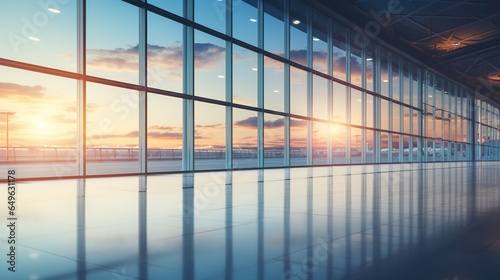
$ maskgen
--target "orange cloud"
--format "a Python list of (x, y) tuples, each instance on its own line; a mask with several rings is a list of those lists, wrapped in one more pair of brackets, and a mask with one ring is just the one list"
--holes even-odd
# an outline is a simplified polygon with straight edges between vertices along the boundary
[[(127, 48), (118, 48), (109, 50), (103, 49), (91, 49), (87, 50), (87, 63), (88, 67), (97, 68), (113, 71), (123, 71), (136, 72), (138, 69), (139, 56), (138, 55), (138, 46), (134, 46)], [(176, 44), (168, 47), (153, 45), (147, 45), (148, 63), (150, 67), (155, 66), (172, 73), (170, 74), (178, 75), (179, 69), (182, 69), (183, 57), (183, 48), (181, 44)], [(195, 60), (195, 66), (199, 69), (206, 68), (225, 59), (225, 48), (209, 43), (196, 43), (194, 46)]]
[(0, 99), (8, 99), (9, 102), (21, 101), (24, 102), (30, 101), (34, 101), (45, 98), (46, 96), (44, 92), (45, 88), (39, 85), (35, 86), (28, 86), (12, 83), (8, 83), (0, 82)]

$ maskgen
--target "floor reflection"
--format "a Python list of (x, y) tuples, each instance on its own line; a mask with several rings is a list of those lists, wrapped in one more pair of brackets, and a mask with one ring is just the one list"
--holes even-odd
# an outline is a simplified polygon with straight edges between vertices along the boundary
[[(27, 182), (19, 184), (18, 204), (19, 208), (18, 257), (19, 268), (14, 277), (4, 269), (0, 270), (0, 279), (311, 279), (455, 279), (494, 279), (498, 272), (495, 263), (500, 260), (500, 214), (499, 163), (433, 163), (360, 167), (331, 167), (200, 173), (150, 176)], [(6, 194), (2, 192), (1, 199), (6, 200)]]

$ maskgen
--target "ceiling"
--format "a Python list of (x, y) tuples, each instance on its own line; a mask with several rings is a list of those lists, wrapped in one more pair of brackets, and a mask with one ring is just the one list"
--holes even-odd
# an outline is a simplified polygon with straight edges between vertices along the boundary
[[(500, 0), (401, 0), (320, 0), (322, 3), (360, 26), (372, 28), (373, 34), (392, 45), (406, 52), (435, 69), (467, 85), (480, 95), (500, 103)], [(373, 27), (374, 23), (380, 28), (380, 33)]]

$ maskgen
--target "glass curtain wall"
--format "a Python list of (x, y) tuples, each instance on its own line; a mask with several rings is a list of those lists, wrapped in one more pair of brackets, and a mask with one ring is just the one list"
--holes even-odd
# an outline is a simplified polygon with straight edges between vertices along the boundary
[[(317, 9), (308, 1), (277, 0), (175, 1), (144, 0), (135, 2), (86, 0), (82, 1), (54, 1), (55, 7), (30, 6), (15, 0), (0, 4), (0, 16), (4, 19), (0, 31), (9, 36), (0, 44), (0, 162), (19, 165), (38, 164), (33, 172), (24, 171), (25, 177), (123, 174), (337, 164), (487, 160), (500, 160), (500, 113), (498, 104), (475, 98), (470, 90), (442, 76), (402, 53), (372, 40), (365, 44), (359, 44), (360, 29), (334, 13)], [(25, 17), (30, 27), (22, 28), (18, 19)], [(117, 16), (109, 17), (109, 11)]]

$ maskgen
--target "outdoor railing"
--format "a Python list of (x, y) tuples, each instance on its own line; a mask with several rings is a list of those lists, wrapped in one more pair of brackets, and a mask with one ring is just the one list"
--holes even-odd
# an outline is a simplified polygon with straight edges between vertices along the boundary
[[(77, 153), (76, 149), (56, 147), (9, 147), (9, 153), (7, 158), (7, 149), (4, 147), (0, 147), (0, 162), (48, 162), (75, 161)], [(122, 148), (100, 147), (98, 148), (86, 148), (86, 157), (87, 161), (131, 161), (138, 160), (140, 151), (136, 148)], [(182, 160), (182, 149), (164, 149), (156, 148), (147, 150), (147, 156), (148, 160)], [(225, 159), (225, 150), (213, 149), (196, 149), (194, 152), (194, 159)], [(253, 158), (257, 158), (257, 149), (235, 149), (233, 151), (233, 158), (238, 159)], [(281, 149), (264, 149), (264, 158), (284, 158), (284, 151)], [(295, 149), (290, 151), (290, 157), (306, 157), (306, 149)], [(319, 155), (326, 151), (316, 152)]]
[[(9, 147), (9, 154), (7, 158), (6, 147), (0, 147), (0, 162), (47, 162), (76, 161), (76, 157), (77, 153), (76, 149), (56, 147)], [(135, 161), (139, 159), (139, 152), (138, 148), (124, 148), (98, 147), (98, 148), (86, 148), (86, 158), (88, 162), (109, 161)], [(147, 156), (148, 160), (182, 160), (182, 149), (169, 149), (155, 148), (147, 150)], [(194, 159), (224, 159), (226, 156), (225, 150), (215, 149), (196, 149), (194, 152)], [(249, 148), (233, 148), (233, 159), (241, 159), (258, 158), (258, 153), (257, 149)], [(448, 152), (446, 148), (442, 149), (438, 148), (434, 149), (430, 148), (427, 151), (427, 156), (438, 156), (449, 153), (452, 157), (455, 153), (461, 156), (465, 151), (454, 151), (452, 150)], [(264, 151), (264, 158), (284, 158), (284, 150), (277, 148), (266, 148)], [(290, 158), (304, 158), (308, 156), (305, 148), (292, 148), (290, 151)], [(327, 157), (327, 153), (326, 149), (313, 149), (313, 157), (318, 158)], [(334, 150), (331, 154), (335, 157), (345, 157), (347, 153), (343, 150)], [(411, 152), (406, 148), (402, 150), (398, 149), (393, 149), (392, 154), (403, 153), (404, 156), (408, 156)], [(361, 157), (361, 151), (353, 148), (350, 155), (352, 157)], [(380, 156), (387, 156), (388, 152), (387, 147), (380, 150)], [(367, 156), (373, 156), (373, 150), (366, 151)], [(417, 149), (412, 149), (413, 156), (417, 156)], [(424, 149), (421, 154), (425, 154)]]

